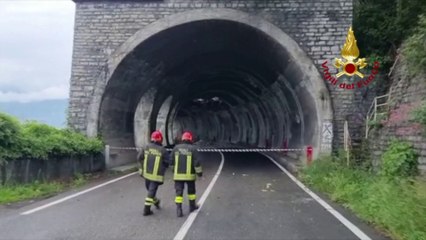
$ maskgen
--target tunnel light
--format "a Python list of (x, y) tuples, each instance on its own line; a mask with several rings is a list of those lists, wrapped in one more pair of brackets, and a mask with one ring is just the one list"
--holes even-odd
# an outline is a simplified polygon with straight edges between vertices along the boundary
[(193, 100), (195, 102), (202, 102), (200, 103), (205, 102), (205, 99), (201, 98), (200, 98)]
[(216, 96), (217, 97), (213, 97), (210, 99), (204, 99), (202, 98), (194, 99), (193, 102), (201, 103), (203, 104), (211, 102), (221, 102), (221, 99), (220, 98)]

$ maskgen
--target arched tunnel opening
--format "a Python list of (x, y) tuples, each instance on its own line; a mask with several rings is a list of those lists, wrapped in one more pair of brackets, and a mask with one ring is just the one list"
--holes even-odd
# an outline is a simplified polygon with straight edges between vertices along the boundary
[(310, 85), (307, 74), (298, 64), (298, 56), (290, 54), (291, 50), (262, 31), (246, 24), (228, 20), (208, 19), (177, 25), (158, 32), (141, 42), (126, 55), (111, 74), (102, 97), (99, 114), (99, 132), (108, 144), (115, 146), (132, 146), (141, 147), (149, 141), (149, 135), (153, 130), (160, 129), (165, 136), (165, 144), (174, 145), (183, 131), (192, 131), (197, 140), (220, 144), (229, 143), (255, 147), (268, 147), (281, 148), (287, 143), (287, 148), (304, 148), (307, 144), (319, 145), (320, 119), (318, 108), (320, 99), (314, 96), (315, 84)]

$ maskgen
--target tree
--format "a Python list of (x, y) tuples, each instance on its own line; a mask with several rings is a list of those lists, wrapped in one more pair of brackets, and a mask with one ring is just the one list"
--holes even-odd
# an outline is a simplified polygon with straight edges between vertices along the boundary
[(354, 29), (357, 34), (357, 41), (358, 45), (362, 50), (361, 54), (368, 57), (377, 57), (381, 59), (383, 68), (389, 68), (398, 49), (402, 42), (412, 34), (418, 23), (419, 17), (422, 13), (426, 13), (426, 5), (423, 0), (356, 0), (354, 3)]

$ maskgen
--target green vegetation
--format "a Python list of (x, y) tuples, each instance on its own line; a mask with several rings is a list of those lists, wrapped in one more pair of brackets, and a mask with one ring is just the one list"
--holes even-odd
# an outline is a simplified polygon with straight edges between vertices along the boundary
[(373, 166), (373, 162), (371, 156), (370, 141), (367, 139), (361, 140), (361, 144), (351, 149), (351, 155), (350, 164), (354, 167), (356, 167), (361, 170), (371, 171)]
[(369, 121), (368, 124), (370, 127), (379, 129), (380, 128), (384, 125), (382, 124), (381, 120), (378, 119), (376, 120), (373, 119)]
[(383, 123), (382, 123), (386, 118), (388, 113), (386, 112), (382, 113), (376, 113), (376, 120), (372, 119), (368, 122), (369, 126), (373, 127), (374, 128), (379, 128), (383, 127)]
[(57, 182), (44, 183), (34, 182), (36, 183), (21, 185), (12, 185), (0, 186), (0, 204), (11, 203), (29, 199), (36, 198), (45, 197), (59, 192), (63, 189), (63, 185)]
[(75, 187), (79, 187), (85, 184), (86, 184), (87, 180), (85, 176), (85, 175), (79, 173), (78, 175), (77, 173), (73, 182), (73, 186)]
[[(103, 142), (98, 139), (90, 139), (79, 133), (66, 129), (59, 129), (43, 124), (35, 122), (29, 122), (21, 123), (15, 118), (0, 112), (0, 166), (6, 162), (21, 159), (37, 159), (41, 160), (58, 159), (65, 157), (96, 154), (102, 151), (103, 147)], [(87, 180), (85, 175), (77, 174), (71, 182), (36, 182), (29, 184), (20, 184), (0, 185), (0, 204), (9, 203), (29, 199), (43, 197), (52, 195), (61, 191), (67, 187), (77, 187), (85, 184)]]
[(411, 111), (411, 116), (413, 121), (419, 123), (423, 126), (424, 129), (426, 129), (426, 102), (423, 102), (421, 105), (412, 112)]
[(410, 177), (418, 175), (418, 164), (417, 160), (419, 156), (418, 155), (410, 144), (399, 140), (392, 140), (386, 152), (382, 156), (382, 162), (380, 174), (381, 176), (394, 178), (395, 177)]
[(98, 139), (90, 139), (79, 133), (74, 132), (68, 129), (59, 129), (43, 124), (35, 122), (31, 122), (21, 123), (13, 117), (0, 113), (0, 161), (8, 161), (22, 158), (29, 159), (40, 159), (47, 160), (51, 158), (56, 158), (79, 155), (87, 155), (97, 153), (101, 151), (103, 147), (103, 143)]
[(319, 191), (327, 193), (333, 201), (337, 201), (353, 211), (360, 217), (386, 231), (396, 239), (426, 239), (426, 183), (415, 179), (413, 168), (417, 167), (416, 162), (417, 157), (412, 148), (407, 144), (403, 142), (394, 140), (388, 150), (382, 157), (383, 166), (376, 175), (371, 171), (362, 170), (353, 166), (347, 167), (345, 159), (340, 157), (330, 158), (324, 158), (314, 162), (311, 166), (304, 169), (301, 173), (302, 180), (308, 185)]
[(17, 145), (19, 144), (20, 126), (18, 121), (14, 118), (5, 114), (0, 113), (0, 164), (6, 159), (16, 158), (17, 152)]
[[(424, 48), (426, 47), (423, 43), (425, 38), (424, 17), (419, 17), (423, 14), (426, 15), (426, 5), (423, 0), (354, 0), (353, 27), (359, 48), (361, 57), (366, 57), (369, 63), (372, 58), (380, 62), (380, 72), (384, 74), (388, 72), (393, 64), (402, 43), (408, 38), (404, 52), (408, 57), (412, 68), (417, 69), (411, 73), (414, 74), (419, 69), (424, 68), (425, 60), (424, 55), (426, 54)], [(391, 82), (384, 78), (378, 78), (372, 85), (378, 94), (383, 94), (387, 92)]]
[[(333, 200), (341, 203), (362, 218), (385, 230), (396, 239), (426, 239), (426, 182), (418, 179), (418, 155), (408, 143), (397, 140), (393, 140), (385, 153), (382, 155), (380, 169), (374, 169), (367, 140), (351, 156), (350, 166), (346, 166), (346, 160), (343, 154), (333, 157), (320, 159), (301, 172), (301, 177), (304, 182), (319, 191), (327, 193)], [(379, 61), (381, 66), (381, 72), (386, 73), (393, 64), (399, 48), (407, 64), (410, 76), (426, 73), (426, 5), (423, 0), (356, 0), (354, 4), (354, 30), (361, 56), (367, 58), (370, 66), (373, 60)], [(426, 103), (413, 112), (413, 120), (426, 127)], [(376, 91), (386, 93), (390, 83), (386, 79), (376, 82)], [(375, 121), (371, 120), (368, 124), (374, 128), (382, 128), (382, 119), (388, 114), (378, 115)]]
[(411, 76), (422, 73), (426, 73), (426, 18), (426, 14), (420, 17), (419, 23), (414, 34), (410, 36), (404, 44), (403, 49), (403, 53), (407, 60), (407, 65)]
[(426, 13), (426, 6), (423, 0), (358, 0), (354, 2), (354, 28), (356, 35), (358, 46), (362, 49), (361, 54), (368, 57), (378, 56), (388, 67), (391, 65), (393, 57), (398, 47), (407, 37), (412, 35), (422, 13)]
[(79, 187), (83, 185), (87, 182), (88, 175), (84, 175), (78, 174), (72, 181), (68, 182), (59, 182), (55, 181), (51, 182), (36, 182), (28, 184), (10, 185), (0, 186), (0, 204), (4, 204), (17, 202), (30, 199), (34, 199), (48, 197), (52, 196), (64, 190), (69, 187)]

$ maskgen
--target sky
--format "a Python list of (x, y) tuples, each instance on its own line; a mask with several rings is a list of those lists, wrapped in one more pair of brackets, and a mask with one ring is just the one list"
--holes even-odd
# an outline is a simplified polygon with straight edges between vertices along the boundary
[(68, 99), (71, 68), (75, 4), (70, 0), (0, 0), (0, 102), (31, 102), (43, 100), (60, 99)]

